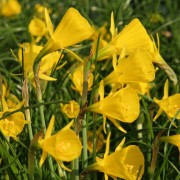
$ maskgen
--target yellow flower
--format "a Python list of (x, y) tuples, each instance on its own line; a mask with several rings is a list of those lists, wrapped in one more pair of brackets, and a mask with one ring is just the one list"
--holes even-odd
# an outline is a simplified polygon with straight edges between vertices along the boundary
[(55, 30), (54, 32), (53, 27), (53, 26), (47, 11), (47, 9), (45, 9), (45, 15), (47, 27), (47, 29), (50, 35), (50, 38), (40, 53), (38, 57), (42, 57), (51, 52), (66, 48), (66, 47), (71, 46), (80, 42), (84, 40), (89, 38), (93, 33), (93, 30), (87, 20), (83, 17), (81, 15), (78, 10), (77, 10), (73, 8), (69, 8), (63, 17), (61, 21)]
[(52, 131), (54, 126), (54, 120), (55, 120), (54, 116), (52, 116), (44, 138), (45, 139), (40, 138), (38, 141), (38, 143), (43, 152), (39, 163), (41, 167), (47, 157), (48, 153), (49, 154), (65, 169), (71, 171), (66, 167), (65, 167), (62, 161), (66, 161), (68, 162), (73, 160), (79, 157), (81, 153), (82, 147), (82, 146), (81, 142), (78, 137), (73, 130), (70, 129), (73, 123), (73, 121), (72, 121), (62, 129), (55, 134), (51, 136)]
[[(103, 127), (101, 126), (97, 129), (96, 134), (96, 152), (100, 151), (103, 147), (104, 143), (104, 136), (102, 132)], [(88, 131), (87, 136), (87, 143), (89, 152), (92, 153), (93, 151), (93, 131)]]
[(121, 84), (131, 82), (149, 82), (154, 80), (155, 76), (155, 72), (154, 67), (151, 61), (149, 56), (145, 51), (141, 49), (138, 49), (136, 50), (126, 58), (120, 60), (117, 66), (114, 71), (109, 74), (105, 79), (104, 77), (104, 84), (106, 85), (108, 84), (119, 83)]
[(2, 93), (3, 97), (7, 100), (6, 101), (8, 108), (13, 109), (14, 109), (19, 105), (22, 103), (15, 95), (11, 93), (10, 88), (9, 86), (8, 88), (7, 82), (3, 79), (2, 89)]
[(17, 0), (4, 0), (0, 2), (0, 15), (9, 17), (10, 16), (17, 15), (21, 13), (21, 6)]
[[(177, 112), (180, 108), (180, 94), (176, 94), (174, 95), (168, 96), (168, 80), (166, 80), (164, 87), (164, 95), (162, 99), (163, 100), (158, 100), (158, 99), (154, 97), (154, 99), (153, 99), (155, 102), (160, 107), (156, 115), (153, 120), (155, 121), (163, 112), (164, 111), (170, 119), (175, 117), (175, 116)], [(176, 117), (176, 119), (180, 120), (180, 115), (179, 113)]]
[(76, 118), (78, 116), (80, 109), (79, 104), (73, 100), (71, 101), (68, 102), (70, 103), (63, 105), (61, 105), (61, 111), (69, 118)]
[[(0, 129), (1, 131), (5, 136), (12, 137), (16, 140), (17, 140), (17, 138), (16, 136), (21, 133), (23, 129), (25, 124), (29, 123), (29, 122), (25, 120), (24, 114), (21, 112), (17, 112), (7, 116), (1, 120), (0, 121)], [(9, 109), (5, 100), (3, 96), (2, 98), (2, 107), (3, 111), (1, 112), (0, 113), (0, 118), (1, 118), (6, 115), (6, 114), (16, 110), (17, 109), (19, 109), (22, 104), (19, 104), (16, 109)]]
[[(123, 52), (124, 55), (128, 55), (138, 48), (142, 48), (145, 50), (152, 50), (153, 48), (153, 46), (150, 38), (144, 27), (141, 23), (137, 18), (135, 18), (127, 25), (126, 25), (120, 33), (114, 36), (114, 37), (111, 41), (111, 42), (101, 49), (99, 50), (97, 59), (100, 60), (102, 60), (113, 55), (115, 53), (120, 55), (121, 56)], [(110, 28), (112, 29), (111, 31), (112, 35), (114, 35), (114, 31), (113, 33), (114, 28)]]
[[(137, 92), (133, 89), (129, 87), (124, 87), (126, 88), (123, 88), (114, 93), (112, 93), (99, 101), (98, 102), (91, 105), (86, 108), (86, 111), (94, 112), (102, 114), (105, 118), (106, 117), (113, 122), (115, 126), (119, 129), (124, 132), (127, 132), (115, 121), (118, 120), (127, 123), (131, 123), (136, 120), (139, 115), (140, 111), (139, 97), (138, 96)], [(104, 128), (105, 126), (105, 119), (104, 121)]]
[[(24, 70), (25, 76), (27, 76), (31, 81), (34, 77), (33, 68), (33, 64), (35, 59), (40, 51), (41, 51), (43, 47), (41, 46), (34, 45), (29, 43), (23, 43), (19, 49), (18, 54), (18, 59), (22, 65), (24, 64), (23, 68)], [(43, 58), (40, 64), (39, 70), (38, 72), (39, 78), (45, 80), (49, 81), (53, 81), (56, 80), (56, 79), (49, 76), (50, 75), (52, 70), (57, 63), (59, 59), (61, 54), (58, 52), (53, 52)], [(23, 53), (22, 52), (23, 49)], [(22, 61), (23, 59), (23, 63)], [(23, 58), (22, 56), (23, 55)]]
[(128, 180), (137, 180), (141, 179), (144, 172), (144, 157), (138, 146), (134, 145), (130, 145), (122, 149), (125, 138), (119, 145), (118, 145), (115, 151), (109, 155), (110, 139), (110, 132), (107, 139), (106, 148), (106, 149), (103, 160), (102, 158), (96, 157), (97, 162), (91, 165), (86, 169), (84, 170), (96, 170), (104, 173), (105, 175), (105, 180), (108, 180), (108, 176), (109, 176), (114, 179), (119, 178), (125, 179)]
[(28, 27), (29, 29), (30, 34), (33, 36), (45, 36), (47, 32), (46, 25), (40, 18), (34, 17), (30, 22)]
[[(79, 92), (80, 94), (81, 95), (82, 95), (83, 83), (84, 66), (83, 64), (82, 64), (80, 64), (71, 75), (70, 77), (74, 85), (75, 86), (71, 86), (72, 88), (73, 89)], [(92, 73), (90, 72), (89, 71), (88, 86), (88, 91), (90, 91), (93, 84), (93, 78), (94, 78)]]
[(179, 153), (179, 163), (180, 161), (180, 134), (176, 134), (178, 135), (164, 136), (160, 137), (160, 141), (167, 142), (173, 145), (178, 147)]

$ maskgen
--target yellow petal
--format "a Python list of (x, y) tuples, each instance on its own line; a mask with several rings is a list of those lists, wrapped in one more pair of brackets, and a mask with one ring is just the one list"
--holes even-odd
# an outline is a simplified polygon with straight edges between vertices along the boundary
[(126, 131), (123, 127), (122, 129), (122, 125), (121, 127), (120, 124), (117, 122), (118, 121), (112, 118), (108, 117), (109, 120), (121, 131), (125, 133), (126, 133)]
[(125, 136), (123, 139), (117, 147), (116, 146), (115, 152), (118, 151), (120, 151), (122, 149), (126, 139)]
[(2, 97), (2, 106), (3, 112), (8, 111), (8, 108), (7, 103), (3, 95)]
[(110, 140), (111, 132), (109, 132), (106, 142), (106, 147), (104, 155), (104, 159), (107, 155), (108, 157), (110, 145)]
[(115, 29), (114, 18), (113, 11), (111, 14), (111, 23), (110, 30), (112, 37), (113, 38), (115, 34)]
[(168, 93), (169, 89), (168, 91), (169, 87), (169, 83), (168, 79), (167, 79), (164, 86), (164, 94), (163, 99), (167, 98), (168, 97)]
[(160, 141), (162, 141), (170, 143), (178, 147), (179, 149), (180, 147), (180, 134), (176, 134), (178, 135), (164, 136), (163, 135), (160, 139)]
[(46, 129), (45, 139), (51, 137), (52, 132), (54, 127), (55, 120), (55, 116), (53, 114), (52, 116), (49, 123), (47, 130)]
[(56, 81), (58, 79), (54, 78), (53, 78), (45, 74), (39, 74), (39, 78), (43, 80), (50, 81)]
[(53, 25), (50, 18), (49, 14), (47, 10), (47, 8), (45, 8), (45, 18), (47, 29), (51, 37), (52, 37), (54, 29)]
[(44, 163), (48, 155), (49, 154), (45, 151), (43, 151), (39, 162), (39, 166), (41, 167)]
[(98, 91), (100, 98), (100, 100), (104, 99), (104, 81), (102, 80), (101, 79)]
[(67, 168), (62, 161), (58, 161), (59, 165), (64, 169), (67, 171), (71, 172), (71, 169)]

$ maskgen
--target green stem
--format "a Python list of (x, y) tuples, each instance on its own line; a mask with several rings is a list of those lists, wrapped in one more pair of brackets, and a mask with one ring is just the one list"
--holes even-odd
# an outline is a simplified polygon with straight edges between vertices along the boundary
[[(75, 131), (78, 136), (81, 129), (82, 129), (83, 148), (83, 160), (82, 164), (83, 168), (88, 166), (88, 160), (87, 143), (87, 122), (85, 118), (84, 119), (85, 113), (84, 109), (86, 106), (87, 100), (88, 86), (88, 82), (89, 74), (91, 66), (91, 61), (87, 60), (84, 65), (83, 82), (82, 92), (81, 105), (81, 110), (75, 122)], [(74, 172), (80, 171), (79, 170), (79, 164), (77, 164), (77, 160), (78, 159), (74, 160)], [(78, 178), (79, 180), (79, 173), (76, 173), (74, 178)]]
[(82, 131), (83, 145), (83, 158), (82, 169), (86, 168), (87, 166), (88, 168), (88, 159), (87, 144), (87, 130), (86, 117), (84, 117), (84, 120), (82, 122)]
[(74, 160), (73, 161), (73, 168), (72, 166), (73, 171), (72, 175), (71, 180), (79, 180), (79, 159), (78, 158)]
[[(24, 108), (29, 107), (29, 95), (28, 86), (28, 82), (27, 77), (24, 81), (23, 88), (23, 93), (22, 91), (23, 97), (25, 100), (24, 107), (26, 107)], [(32, 129), (31, 122), (30, 110), (28, 109), (26, 109), (25, 112), (26, 120), (30, 121), (30, 123), (28, 123), (28, 129), (30, 141), (33, 139), (33, 133)]]
[[(143, 95), (141, 98), (143, 106), (145, 113), (145, 115), (147, 119), (147, 129), (148, 129), (150, 133), (148, 133), (148, 144), (151, 145), (152, 143), (152, 139), (154, 139), (154, 136), (152, 126), (152, 122), (153, 122), (150, 116), (147, 108), (148, 106), (145, 101)], [(147, 171), (148, 169), (148, 173), (150, 177), (151, 180), (152, 178), (151, 169), (150, 165), (151, 159), (151, 153), (149, 153), (151, 152), (147, 153), (147, 158), (148, 166), (146, 167), (148, 167)]]
[[(38, 74), (35, 73), (34, 75), (36, 87), (36, 90), (38, 103), (42, 103), (43, 102), (42, 98), (42, 94), (39, 80)], [(43, 106), (39, 106), (40, 115), (41, 123), (42, 129), (43, 127), (44, 135), (46, 132), (46, 125), (45, 121), (44, 114)], [(53, 179), (54, 175), (54, 169), (52, 161), (52, 159), (50, 156), (48, 159), (49, 167), (51, 171), (51, 176)]]

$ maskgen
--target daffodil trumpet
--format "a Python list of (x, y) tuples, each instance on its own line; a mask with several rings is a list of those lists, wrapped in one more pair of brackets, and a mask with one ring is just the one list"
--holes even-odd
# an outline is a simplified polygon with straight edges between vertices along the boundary
[(47, 27), (47, 29), (50, 35), (50, 38), (36, 58), (34, 64), (34, 73), (36, 74), (38, 70), (38, 65), (42, 58), (43, 57), (48, 54), (54, 51), (67, 48), (68, 47), (78, 43), (84, 40), (89, 38), (94, 32), (87, 20), (79, 13), (79, 11), (73, 8), (69, 8), (63, 17), (61, 21), (57, 27), (54, 32), (53, 26), (51, 20), (47, 11), (47, 9), (45, 9), (45, 15)]

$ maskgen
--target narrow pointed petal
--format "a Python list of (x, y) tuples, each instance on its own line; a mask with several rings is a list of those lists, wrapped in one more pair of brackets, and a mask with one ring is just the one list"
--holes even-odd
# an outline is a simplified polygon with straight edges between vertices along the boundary
[(170, 143), (178, 147), (179, 149), (180, 147), (180, 134), (176, 134), (178, 135), (164, 136), (163, 136), (159, 139), (162, 141)]
[(55, 117), (53, 114), (52, 116), (49, 123), (47, 130), (46, 129), (45, 139), (50, 137), (52, 133), (54, 127)]
[(51, 37), (52, 37), (54, 30), (54, 28), (51, 20), (48, 12), (46, 8), (45, 9), (45, 18), (47, 29)]
[(106, 147), (104, 155), (104, 157), (108, 156), (109, 152), (110, 145), (110, 141), (111, 131), (108, 135), (106, 142)]
[(39, 162), (39, 166), (41, 167), (44, 163), (48, 155), (49, 154), (45, 151), (43, 151)]

